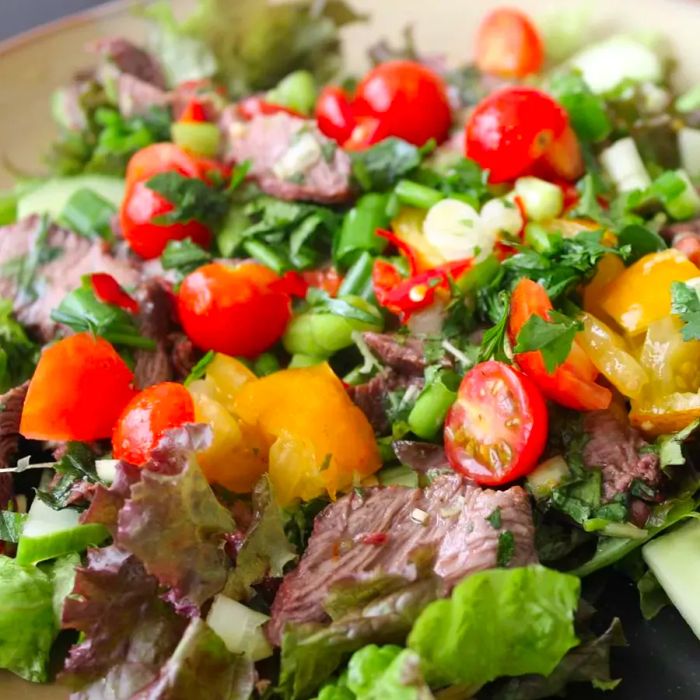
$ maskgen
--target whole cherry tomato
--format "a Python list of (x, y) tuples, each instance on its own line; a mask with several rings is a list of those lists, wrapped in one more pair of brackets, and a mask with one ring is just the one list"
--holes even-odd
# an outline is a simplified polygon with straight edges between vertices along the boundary
[(27, 438), (40, 440), (89, 441), (110, 437), (115, 423), (124, 407), (134, 395), (132, 372), (110, 343), (101, 338), (86, 332), (72, 335), (49, 346), (43, 351), (30, 383), (21, 418), (20, 433)]
[(212, 350), (234, 356), (254, 357), (266, 350), (280, 339), (291, 317), (290, 296), (286, 289), (287, 285), (277, 274), (260, 264), (248, 261), (235, 266), (221, 263), (213, 263), (202, 266), (187, 276), (181, 284), (178, 295), (178, 309), (181, 322), (186, 333), (195, 345), (205, 351)]
[(357, 123), (349, 96), (343, 89), (337, 86), (326, 86), (320, 93), (315, 106), (315, 115), (319, 129), (323, 134), (343, 145), (350, 138)]
[(538, 167), (551, 170), (552, 174), (569, 179), (578, 177), (582, 170), (582, 161), (579, 145), (569, 126), (566, 111), (547, 94), (535, 88), (522, 86), (509, 86), (494, 92), (479, 103), (471, 114), (466, 125), (465, 149), (466, 155), (490, 171), (490, 181), (495, 183), (507, 181), (532, 172)]
[(206, 248), (211, 243), (211, 230), (204, 224), (195, 220), (171, 223), (156, 223), (157, 219), (174, 210), (175, 206), (158, 193), (149, 188), (146, 181), (137, 181), (128, 186), (120, 211), (120, 222), (122, 233), (132, 250), (145, 259), (151, 259), (160, 256), (169, 241), (190, 238), (193, 242)]
[(389, 136), (399, 137), (420, 147), (431, 139), (441, 142), (447, 138), (452, 118), (445, 85), (441, 77), (421, 63), (405, 60), (397, 60), (383, 63), (369, 71), (357, 87), (352, 106), (359, 127), (365, 119), (365, 124), (372, 124), (372, 120), (377, 120), (379, 128), (370, 128), (374, 142)]
[(172, 382), (164, 382), (148, 387), (139, 393), (126, 405), (117, 422), (112, 437), (113, 457), (140, 466), (149, 460), (151, 452), (158, 444), (167, 430), (194, 421), (194, 403), (191, 395), (183, 385)]
[(493, 11), (486, 16), (479, 27), (476, 39), (476, 64), (481, 71), (507, 78), (517, 78), (538, 72), (542, 66), (544, 55), (543, 45), (539, 34), (533, 24), (525, 14), (517, 10), (509, 8), (500, 8)]
[(484, 485), (501, 485), (515, 480), (529, 473), (536, 466), (545, 446), (548, 429), (548, 416), (545, 401), (534, 382), (523, 373), (504, 363), (488, 360), (473, 367), (464, 377), (458, 391), (457, 399), (448, 412), (444, 430), (444, 442), (448, 460), (453, 469)]
[[(540, 351), (527, 352), (516, 355), (517, 364), (537, 385), (546, 397), (564, 406), (580, 411), (601, 410), (608, 407), (612, 399), (611, 391), (595, 382), (598, 372), (595, 366), (575, 340), (567, 359), (550, 374), (547, 370)], [(547, 320), (553, 307), (545, 289), (536, 282), (524, 278), (519, 281), (512, 293), (509, 323), (509, 333), (512, 344), (515, 346), (519, 332), (533, 314)]]

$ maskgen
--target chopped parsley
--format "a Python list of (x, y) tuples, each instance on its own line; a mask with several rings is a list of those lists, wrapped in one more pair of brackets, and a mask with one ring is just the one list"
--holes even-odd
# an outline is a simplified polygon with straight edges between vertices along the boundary
[(515, 539), (513, 533), (509, 530), (505, 530), (499, 534), (498, 540), (497, 561), (497, 565), (500, 567), (507, 567), (512, 561), (515, 551)]
[(489, 516), (485, 518), (494, 529), (500, 529), (502, 525), (501, 507), (496, 507)]
[(673, 282), (671, 287), (672, 303), (672, 313), (678, 315), (684, 323), (682, 330), (682, 336), (685, 341), (697, 340), (700, 339), (700, 298), (696, 290), (688, 284), (681, 282)]

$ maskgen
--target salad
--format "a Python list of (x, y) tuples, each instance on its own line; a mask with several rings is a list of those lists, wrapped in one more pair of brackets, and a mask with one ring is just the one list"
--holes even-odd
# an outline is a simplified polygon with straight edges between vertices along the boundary
[(369, 48), (370, 68), (362, 75), (346, 75), (341, 66), (339, 28), (365, 19), (341, 0), (271, 4), (201, 0), (194, 15), (179, 23), (164, 2), (143, 11), (151, 30), (146, 47), (114, 36), (90, 44), (94, 64), (53, 95), (51, 107), (62, 134), (49, 150), (43, 177), (22, 175), (0, 203), (0, 666), (32, 682), (59, 682), (80, 699), (344, 700), (462, 698), (529, 700), (558, 696), (572, 683), (587, 683), (591, 697), (622, 682), (610, 668), (611, 649), (625, 643), (619, 619), (600, 619), (591, 603), (613, 569), (634, 580), (647, 618), (671, 602), (700, 637), (700, 476), (697, 459), (700, 400), (700, 90), (675, 91), (672, 58), (660, 39), (617, 34), (583, 46), (512, 9), (493, 10), (476, 29), (475, 51), (456, 66), (420, 50), (407, 30), (402, 44), (379, 43)]

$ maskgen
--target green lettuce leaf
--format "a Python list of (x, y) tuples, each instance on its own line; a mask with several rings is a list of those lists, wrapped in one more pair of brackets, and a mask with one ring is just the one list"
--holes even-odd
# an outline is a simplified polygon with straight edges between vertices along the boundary
[(76, 554), (58, 560), (50, 565), (39, 567), (19, 565), (14, 559), (0, 555), (0, 668), (7, 669), (30, 681), (41, 682), (48, 680), (48, 666), (51, 647), (60, 629), (60, 617), (64, 598), (71, 589), (76, 566), (79, 560)]
[(269, 479), (265, 476), (257, 484), (253, 494), (253, 510), (256, 515), (236, 558), (236, 566), (230, 574), (226, 583), (224, 594), (236, 600), (245, 600), (253, 594), (252, 585), (259, 582), (267, 575), (274, 577), (282, 577), (285, 565), (296, 558), (297, 552), (290, 543), (285, 532), (285, 521), (283, 513), (272, 496)]
[(548, 675), (556, 668), (566, 653), (579, 643), (574, 631), (574, 615), (578, 604), (580, 584), (578, 578), (538, 566), (506, 570), (496, 569), (476, 573), (458, 584), (450, 599), (432, 602), (418, 617), (408, 638), (408, 646), (420, 655), (426, 676), (431, 685), (463, 685), (475, 690), (498, 677), (531, 674)]

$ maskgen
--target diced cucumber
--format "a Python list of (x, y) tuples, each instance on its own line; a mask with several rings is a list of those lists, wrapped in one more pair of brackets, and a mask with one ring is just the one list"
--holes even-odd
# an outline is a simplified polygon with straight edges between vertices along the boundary
[(641, 549), (644, 559), (672, 602), (687, 622), (698, 638), (700, 638), (700, 558), (700, 520), (694, 519), (675, 530), (648, 543)]
[(526, 484), (531, 494), (538, 500), (547, 498), (552, 492), (569, 474), (569, 467), (565, 459), (561, 456), (557, 455), (539, 464), (526, 478)]
[(619, 192), (630, 192), (637, 189), (645, 189), (651, 185), (651, 180), (634, 141), (631, 137), (626, 137), (616, 141), (600, 154), (600, 162), (614, 183)]
[(663, 66), (661, 58), (645, 44), (631, 36), (619, 35), (592, 45), (573, 56), (570, 60), (570, 64), (581, 71), (582, 76), (592, 91), (598, 94), (609, 92), (626, 80), (637, 82), (660, 82), (663, 77)]
[(263, 632), (262, 627), (270, 618), (265, 615), (251, 609), (232, 599), (220, 594), (215, 597), (206, 622), (221, 638), (230, 652), (236, 654), (242, 654), (254, 661), (265, 659), (272, 655), (272, 649)]
[(17, 204), (17, 218), (21, 219), (32, 214), (47, 214), (55, 219), (60, 215), (67, 203), (74, 193), (82, 189), (91, 190), (114, 205), (118, 209), (124, 196), (125, 184), (123, 180), (115, 177), (99, 175), (81, 175), (73, 177), (57, 178), (48, 180), (20, 198)]
[(19, 540), (16, 559), (20, 564), (28, 565), (51, 559), (70, 553), (83, 551), (89, 546), (98, 546), (109, 536), (107, 530), (100, 524), (79, 524), (80, 512), (70, 509), (54, 510), (37, 498), (33, 502)]

